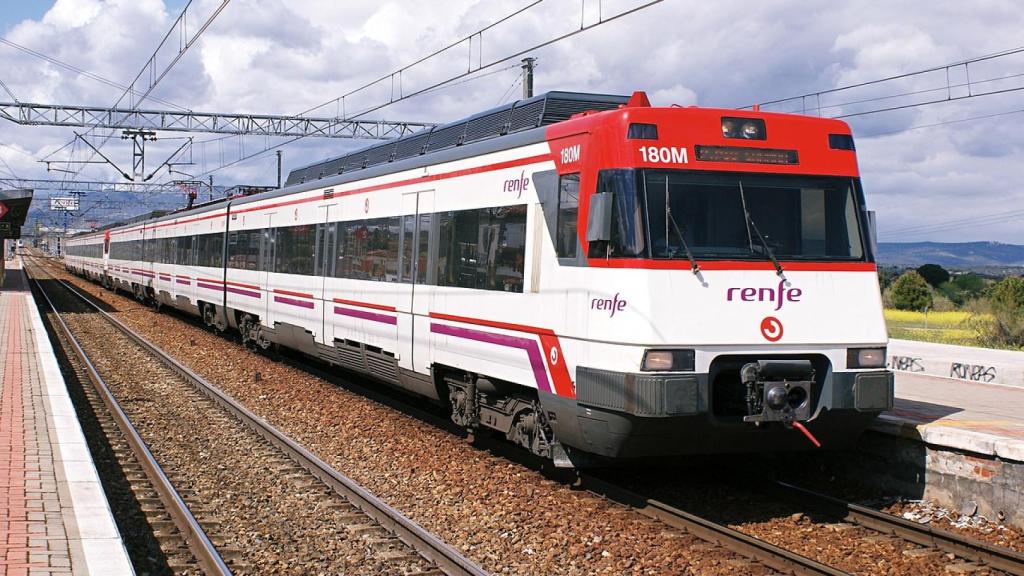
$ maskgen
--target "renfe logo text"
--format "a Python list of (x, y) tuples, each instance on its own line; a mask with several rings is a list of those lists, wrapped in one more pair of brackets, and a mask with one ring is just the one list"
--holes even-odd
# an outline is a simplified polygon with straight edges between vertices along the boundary
[(778, 287), (774, 288), (733, 287), (727, 289), (727, 301), (732, 301), (735, 299), (746, 302), (770, 302), (776, 304), (774, 310), (780, 310), (785, 302), (799, 302), (802, 295), (802, 290), (798, 288), (789, 288), (785, 287), (785, 280), (779, 282)]
[(505, 180), (503, 187), (504, 192), (517, 192), (517, 198), (521, 198), (524, 190), (528, 190), (530, 185), (530, 178), (525, 176), (525, 171), (522, 171), (519, 178)]
[(616, 293), (613, 298), (593, 298), (591, 302), (591, 309), (594, 310), (610, 311), (609, 317), (614, 317), (615, 313), (621, 311), (626, 307), (627, 303), (624, 299), (620, 299), (619, 293)]

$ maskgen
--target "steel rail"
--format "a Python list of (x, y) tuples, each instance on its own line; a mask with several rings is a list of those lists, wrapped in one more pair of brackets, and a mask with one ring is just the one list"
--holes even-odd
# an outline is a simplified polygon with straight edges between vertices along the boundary
[(466, 558), (455, 548), (447, 544), (358, 484), (295, 442), (289, 437), (243, 406), (233, 398), (170, 356), (96, 305), (93, 301), (62, 279), (55, 279), (68, 290), (86, 303), (114, 326), (215, 402), (277, 447), (315, 476), (354, 504), (364, 513), (407, 544), (449, 576), (489, 576), (489, 574)]
[[(675, 528), (685, 530), (700, 539), (729, 549), (783, 573), (805, 576), (849, 576), (849, 573), (831, 567), (730, 528), (699, 517), (658, 501), (647, 498), (589, 475), (580, 474), (579, 478), (581, 487), (598, 495), (628, 506), (640, 513), (663, 522)], [(386, 395), (348, 380), (340, 381), (337, 375), (331, 374), (309, 363), (301, 363), (301, 369), (327, 380), (354, 390), (376, 401), (394, 407), (401, 405), (401, 409), (417, 418), (442, 428), (450, 427), (450, 421)], [(488, 445), (488, 449), (505, 457), (519, 460), (520, 454), (504, 444), (499, 443), (494, 445)]]
[(833, 510), (846, 521), (880, 533), (889, 534), (910, 542), (926, 547), (932, 547), (968, 560), (984, 564), (991, 568), (1015, 575), (1024, 576), (1024, 554), (1004, 547), (995, 546), (985, 542), (922, 524), (794, 485), (780, 481), (775, 483), (785, 490), (799, 496), (803, 502), (809, 499), (827, 509)]
[(703, 540), (719, 545), (783, 573), (798, 575), (808, 575), (849, 576), (849, 573), (826, 565), (723, 525), (681, 510), (662, 502), (650, 499), (621, 487), (589, 475), (584, 474), (579, 477), (582, 487), (596, 494), (627, 505), (644, 515), (661, 521), (673, 527), (682, 529)]
[(37, 279), (30, 278), (54, 315), (58, 325), (70, 344), (75, 355), (85, 368), (90, 380), (157, 491), (166, 509), (206, 574), (230, 576), (232, 573), (207, 535), (148, 448), (137, 429), (133, 426), (80, 344)]

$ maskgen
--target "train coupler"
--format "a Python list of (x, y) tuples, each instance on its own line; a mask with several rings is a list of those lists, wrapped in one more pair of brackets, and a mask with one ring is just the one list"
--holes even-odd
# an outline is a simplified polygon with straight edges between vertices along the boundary
[(747, 414), (742, 420), (760, 425), (765, 422), (781, 422), (787, 425), (808, 419), (810, 415), (810, 398), (814, 383), (815, 372), (810, 360), (760, 360), (743, 365), (740, 371), (741, 381), (746, 387)]

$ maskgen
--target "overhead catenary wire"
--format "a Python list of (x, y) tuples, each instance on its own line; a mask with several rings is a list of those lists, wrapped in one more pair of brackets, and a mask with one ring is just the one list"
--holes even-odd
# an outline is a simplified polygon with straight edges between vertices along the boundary
[[(766, 106), (794, 100), (807, 98), (874, 85), (895, 80), (902, 79), (959, 66), (963, 66), (975, 63), (1017, 54), (1024, 53), (1024, 46), (1020, 46), (963, 60), (910, 72), (902, 73), (872, 80), (842, 86), (778, 99), (761, 102), (759, 106)], [(742, 108), (750, 108), (749, 105)]]
[[(468, 42), (470, 43), (470, 58), (472, 57), (471, 42), (474, 37), (479, 37), (485, 32), (525, 12), (542, 3), (545, 0), (534, 0), (476, 31), (471, 34), (447, 45), (373, 81), (367, 83), (346, 93), (299, 113), (299, 117), (305, 115), (315, 110), (342, 102), (347, 98), (387, 80), (401, 75), (410, 69), (422, 63)], [(470, 71), (472, 71), (472, 61), (470, 61)], [(481, 66), (478, 70), (484, 68)]]
[(895, 239), (919, 236), (927, 234), (932, 234), (972, 227), (997, 224), (1017, 220), (1024, 217), (1024, 210), (1016, 210), (995, 214), (989, 213), (976, 216), (941, 222), (898, 229), (879, 234), (887, 239)]
[(1024, 109), (1013, 110), (989, 114), (959, 118), (936, 122), (932, 123), (915, 125), (897, 130), (877, 133), (862, 137), (866, 139), (905, 133), (916, 130), (938, 127), (967, 122), (994, 118), (1006, 116), (1015, 114), (1024, 113)]
[[(150, 94), (187, 52), (192, 45), (197, 41), (226, 7), (231, 0), (223, 0), (189, 38), (185, 31), (186, 17), (193, 0), (189, 0), (149, 58), (129, 85), (110, 108), (114, 109), (118, 107), (125, 97), (132, 96), (130, 104), (131, 109), (136, 109)], [(161, 50), (176, 28), (182, 36), (177, 54), (171, 60), (158, 74), (156, 71), (156, 62)], [(140, 95), (135, 85), (149, 70), (149, 85)], [(97, 148), (102, 148), (112, 135), (112, 130), (110, 134), (106, 135)], [(85, 163), (72, 173), (76, 176), (84, 169)], [(86, 134), (91, 133), (95, 129), (89, 129)], [(94, 155), (90, 155), (89, 160), (93, 159)], [(139, 98), (134, 98), (137, 93)]]
[[(456, 86), (476, 81), (513, 69), (518, 69), (522, 66), (517, 63), (499, 69), (481, 73), (432, 89), (423, 94), (431, 93), (452, 88)], [(198, 141), (193, 143), (193, 149), (198, 148), (203, 151), (206, 145), (218, 143), (218, 142), (241, 137), (240, 135), (231, 134), (231, 135), (218, 136)], [(161, 138), (165, 141), (172, 138)]]
[[(860, 99), (825, 105), (815, 105), (814, 109), (820, 113), (822, 110), (839, 109), (854, 105), (864, 104), (939, 92), (947, 92), (955, 88), (969, 88), (974, 86), (1024, 77), (1024, 73), (1016, 73), (1009, 75), (947, 85), (938, 87), (910, 91), (894, 94)], [(950, 97), (924, 102), (914, 103), (906, 106), (910, 107), (962, 99), (964, 97)], [(778, 111), (785, 113), (800, 113), (807, 112), (803, 108)], [(968, 95), (972, 96), (982, 96), (1000, 93), (995, 91), (990, 91)], [(1005, 90), (1012, 91), (1024, 89), (1023, 86)], [(872, 113), (888, 110), (887, 109), (863, 112)], [(844, 116), (834, 116), (839, 119)]]
[[(630, 15), (656, 4), (665, 0), (650, 0), (639, 5), (615, 14), (609, 17), (602, 17), (598, 22), (587, 24), (581, 23), (580, 28), (571, 31), (538, 43), (514, 53), (499, 57), (486, 64), (481, 62), (476, 69), (467, 71), (388, 101), (365, 109), (355, 114), (347, 116), (343, 119), (349, 120), (358, 118), (367, 114), (408, 99), (427, 93), (432, 90), (446, 85), (454, 81), (463, 79), (479, 71), (491, 68), (508, 60), (515, 59), (545, 47), (608, 23)], [(213, 169), (202, 172), (199, 176), (205, 176), (224, 169), (264, 155), (268, 152), (302, 139), (307, 136), (298, 136), (255, 153), (244, 156)]]
[(4, 90), (11, 98), (14, 102), (20, 104), (20, 102), (11, 89), (7, 85), (7, 84), (2, 81), (4, 80), (0, 80), (0, 85)]
[[(114, 88), (121, 90), (128, 90), (130, 87), (124, 85), (89, 71), (65, 62), (17, 43), (5, 38), (0, 37), (0, 44), (6, 45), (13, 48), (85, 77)], [(164, 99), (151, 96), (147, 99), (184, 111), (189, 109)]]

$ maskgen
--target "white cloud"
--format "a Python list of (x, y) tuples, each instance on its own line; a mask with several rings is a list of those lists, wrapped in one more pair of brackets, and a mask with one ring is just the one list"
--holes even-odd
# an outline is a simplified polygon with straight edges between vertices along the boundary
[[(1013, 47), (1024, 20), (1016, 2), (1001, 0), (972, 5), (919, 1), (880, 4), (863, 0), (810, 6), (794, 0), (767, 0), (756, 4), (726, 0), (713, 3), (667, 2), (537, 51), (536, 88), (621, 93), (646, 90), (654, 103), (732, 107), (870, 80)], [(417, 59), (526, 4), (521, 0), (456, 0), (451, 2), (298, 0), (233, 0), (205, 35), (153, 94), (196, 110), (295, 113), (328, 100)], [(882, 233), (911, 225), (997, 211), (1024, 199), (1018, 185), (1024, 178), (1024, 144), (1019, 115), (883, 135), (915, 126), (1019, 109), (1019, 92), (848, 119), (856, 136), (868, 201), (879, 210)], [(9, 39), (124, 84), (129, 83), (178, 14), (159, 0), (58, 0), (42, 18), (16, 23), (4, 35)], [(120, 92), (2, 45), (0, 78), (23, 100), (51, 103), (111, 105)], [(519, 93), (515, 68), (385, 108), (371, 117), (447, 121), (483, 110)], [(484, 34), (482, 61), (508, 54), (578, 27), (579, 3), (562, 1), (545, 3)], [(827, 96), (819, 104), (854, 113), (866, 105), (849, 103), (902, 91), (920, 93), (892, 103), (918, 102), (957, 93), (924, 92), (945, 83), (945, 73)], [(0, 124), (0, 140), (41, 157), (71, 139), (70, 130)], [(464, 71), (468, 64), (464, 47), (404, 74), (398, 90), (408, 92)], [(201, 172), (204, 150), (207, 167), (263, 146), (265, 138), (220, 140), (194, 150), (195, 166), (181, 169)], [(307, 140), (285, 149), (285, 169), (341, 153), (360, 142)], [(271, 155), (216, 172), (217, 182), (271, 183), (277, 167)], [(1008, 224), (905, 239), (988, 239), (1024, 243), (1020, 226)], [(971, 66), (972, 80), (995, 78), (1024, 70), (1024, 57)], [(18, 173), (45, 176), (44, 166), (2, 147), (0, 154)], [(389, 83), (345, 102), (347, 113), (390, 98)], [(161, 133), (161, 141), (149, 145), (151, 168), (179, 145), (178, 134)], [(104, 148), (121, 166), (130, 165), (130, 149), (117, 139)], [(92, 164), (81, 174), (84, 179), (114, 179), (114, 169)], [(603, 0), (604, 16), (640, 3), (636, 0)], [(780, 104), (779, 109), (815, 112), (818, 100)], [(198, 15), (209, 13), (220, 0), (198, 0), (192, 5)], [(990, 90), (1012, 85), (1012, 79), (976, 86)], [(588, 23), (597, 19), (596, 2), (586, 2)], [(953, 83), (967, 78), (964, 70), (951, 70)]]
[(101, 12), (102, 4), (97, 0), (57, 0), (49, 11), (42, 18), (43, 23), (59, 29), (79, 28), (91, 22)]

